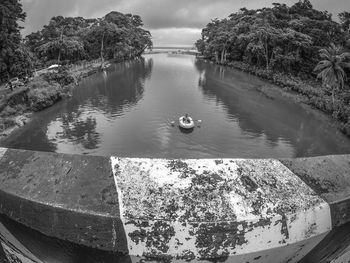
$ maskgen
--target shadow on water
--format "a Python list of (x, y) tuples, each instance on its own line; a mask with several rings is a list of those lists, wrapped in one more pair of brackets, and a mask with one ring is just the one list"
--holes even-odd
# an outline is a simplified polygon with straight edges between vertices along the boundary
[(194, 128), (186, 129), (179, 126), (179, 129), (181, 133), (185, 134), (189, 134), (193, 132), (194, 130)]

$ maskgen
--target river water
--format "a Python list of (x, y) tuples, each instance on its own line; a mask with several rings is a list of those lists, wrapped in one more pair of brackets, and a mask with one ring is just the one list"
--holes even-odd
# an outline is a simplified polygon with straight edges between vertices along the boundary
[[(107, 71), (96, 74), (86, 79), (74, 90), (72, 98), (61, 102), (46, 110), (35, 115), (32, 122), (20, 129), (4, 142), (2, 146), (33, 150), (95, 155), (139, 157), (195, 158), (213, 158), (217, 157), (240, 158), (295, 157), (350, 153), (350, 140), (340, 133), (329, 118), (318, 112), (295, 102), (278, 88), (267, 82), (246, 73), (222, 67), (197, 59), (192, 55), (170, 54), (161, 54), (145, 55), (143, 59), (112, 65)], [(196, 120), (201, 120), (193, 130), (183, 130), (178, 127), (178, 118), (187, 113)], [(175, 125), (170, 124), (175, 120)]]

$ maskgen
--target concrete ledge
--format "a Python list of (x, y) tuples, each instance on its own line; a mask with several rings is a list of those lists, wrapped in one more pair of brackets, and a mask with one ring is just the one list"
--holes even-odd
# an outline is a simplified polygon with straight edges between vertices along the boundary
[(334, 156), (325, 156), (309, 158), (289, 159), (280, 160), (280, 161), (301, 179), (321, 197), (329, 203), (331, 208), (333, 226), (340, 226), (350, 221), (350, 155), (338, 155)]
[[(133, 159), (121, 158), (112, 158), (122, 220), (127, 234), (129, 253), (133, 255), (145, 255), (152, 258), (169, 257), (183, 259), (203, 259), (244, 256), (245, 262), (261, 258), (260, 262), (270, 262), (279, 257), (278, 262), (284, 262), (292, 258), (296, 262), (318, 243), (310, 239), (322, 236), (331, 230), (329, 205), (301, 180), (277, 160), (214, 160), (210, 159), (194, 160)], [(298, 243), (310, 238), (308, 245)], [(289, 246), (285, 251), (280, 249)]]
[(0, 212), (11, 218), (45, 234), (87, 246), (154, 259), (231, 259), (237, 262), (298, 262), (319, 244), (337, 226), (341, 226), (350, 220), (347, 188), (350, 184), (349, 171), (350, 155), (281, 160), (264, 159), (258, 160), (224, 159), (176, 160), (81, 156), (27, 151), (0, 148)]
[(88, 246), (109, 250), (115, 250), (126, 253), (127, 249), (125, 238), (119, 215), (119, 207), (109, 158), (60, 154), (7, 149), (2, 149), (3, 156), (0, 161), (0, 211), (11, 218), (45, 234)]

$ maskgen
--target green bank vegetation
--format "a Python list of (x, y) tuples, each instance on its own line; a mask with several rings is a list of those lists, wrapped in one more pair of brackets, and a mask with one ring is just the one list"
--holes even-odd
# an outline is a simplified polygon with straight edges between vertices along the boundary
[(22, 77), (31, 74), (35, 68), (42, 68), (56, 63), (61, 64), (68, 64), (74, 62), (85, 60), (89, 61), (97, 59), (112, 59), (119, 61), (130, 59), (140, 56), (146, 48), (152, 47), (151, 35), (150, 32), (142, 28), (143, 24), (139, 15), (125, 14), (114, 11), (109, 13), (102, 18), (90, 19), (85, 19), (81, 17), (64, 17), (60, 16), (52, 17), (48, 24), (38, 31), (30, 34), (23, 39), (20, 34), (20, 30), (19, 21), (24, 22), (26, 15), (22, 9), (21, 3), (17, 0), (3, 0), (0, 6), (0, 45), (1, 49), (0, 60), (0, 81), (4, 82), (13, 77)]
[(234, 67), (251, 73), (271, 81), (285, 88), (299, 92), (302, 101), (331, 115), (340, 122), (342, 131), (350, 137), (350, 101), (349, 82), (346, 76), (350, 74), (350, 13), (345, 11), (339, 14), (339, 23), (332, 20), (332, 16), (326, 11), (319, 11), (313, 8), (309, 0), (302, 0), (291, 6), (284, 4), (274, 3), (272, 7), (252, 10), (244, 8), (224, 19), (213, 19), (202, 31), (202, 37), (195, 44), (204, 57), (219, 64)]
[[(26, 15), (19, 0), (1, 0), (0, 9), (0, 132), (16, 124), (15, 117), (26, 112), (38, 111), (50, 106), (68, 94), (74, 85), (82, 77), (98, 70), (105, 60), (120, 61), (128, 60), (140, 57), (145, 50), (152, 47), (151, 35), (149, 31), (142, 28), (143, 22), (139, 15), (125, 14), (114, 11), (101, 18), (87, 19), (80, 17), (67, 17), (57, 16), (52, 18), (42, 29), (23, 38), (20, 33), (20, 27), (19, 22), (24, 22)], [(53, 64), (63, 65), (50, 72), (44, 69)], [(9, 81), (13, 78), (26, 79), (25, 84), (18, 80)]]
[(99, 19), (85, 19), (81, 17), (66, 17), (58, 16), (51, 19), (48, 25), (45, 25), (43, 29), (37, 32), (32, 33), (25, 38), (25, 42), (30, 51), (36, 54), (39, 60), (51, 64), (59, 62), (67, 63), (82, 60), (88, 60), (101, 58), (104, 59), (113, 59), (117, 61), (122, 61), (140, 56), (146, 48), (152, 47), (152, 44), (150, 32), (142, 28), (143, 24), (139, 15), (124, 14), (114, 11)]

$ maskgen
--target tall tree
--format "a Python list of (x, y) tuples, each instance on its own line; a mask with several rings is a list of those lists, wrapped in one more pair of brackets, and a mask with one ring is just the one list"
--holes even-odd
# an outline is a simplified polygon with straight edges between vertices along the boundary
[(342, 47), (336, 46), (332, 43), (330, 47), (320, 50), (320, 56), (322, 60), (318, 63), (314, 70), (319, 73), (317, 77), (322, 79), (323, 84), (332, 90), (332, 99), (334, 105), (334, 94), (340, 89), (344, 88), (344, 81), (346, 78), (346, 74), (344, 70), (346, 68), (350, 69), (350, 64), (348, 61), (350, 58), (350, 53), (343, 51)]
[(273, 48), (277, 46), (277, 42), (282, 34), (282, 30), (274, 28), (268, 23), (258, 23), (253, 26), (251, 31), (249, 35), (247, 35), (248, 39), (246, 39), (250, 42), (247, 47), (247, 51), (249, 51), (258, 58), (256, 59), (262, 58), (265, 62), (266, 69), (269, 69), (271, 61), (274, 55)]
[(241, 8), (239, 12), (233, 13), (227, 18), (221, 20), (217, 19), (212, 20), (202, 31), (202, 38), (196, 42), (197, 49), (206, 57), (219, 62), (243, 61), (249, 64), (265, 68), (269, 70), (275, 70), (298, 74), (311, 74), (317, 62), (318, 50), (324, 47), (329, 46), (331, 42), (345, 45), (347, 38), (344, 39), (344, 32), (342, 32), (340, 24), (332, 20), (330, 14), (325, 11), (319, 11), (313, 8), (310, 0), (301, 0), (290, 7), (285, 4), (274, 3), (273, 6), (255, 10), (250, 10), (246, 8)]
[(64, 37), (61, 39), (55, 39), (47, 42), (36, 48), (36, 52), (38, 57), (44, 61), (56, 60), (60, 61), (60, 59), (66, 60), (73, 61), (73, 62), (79, 60), (84, 59), (86, 56), (83, 44), (79, 38), (69, 37)]
[(66, 17), (58, 16), (51, 18), (49, 24), (44, 26), (43, 30), (31, 34), (26, 37), (26, 43), (29, 47), (44, 63), (51, 60), (65, 60), (74, 61), (84, 59), (96, 59), (98, 58), (122, 60), (140, 56), (147, 47), (152, 47), (152, 44), (150, 32), (142, 28), (143, 23), (139, 15), (124, 14), (113, 11), (102, 18), (94, 19), (85, 19), (81, 17)]
[(21, 39), (20, 31), (21, 27), (19, 26), (18, 21), (24, 22), (26, 15), (22, 10), (22, 6), (18, 0), (2, 0), (0, 4), (0, 51), (1, 49), (0, 57), (0, 81), (4, 81), (11, 77), (18, 75), (23, 74), (24, 68), (18, 67), (17, 66), (13, 67), (13, 61), (20, 61), (26, 64), (27, 62), (27, 57), (23, 55), (20, 49)]

